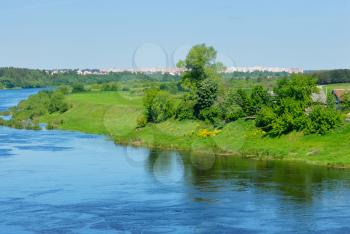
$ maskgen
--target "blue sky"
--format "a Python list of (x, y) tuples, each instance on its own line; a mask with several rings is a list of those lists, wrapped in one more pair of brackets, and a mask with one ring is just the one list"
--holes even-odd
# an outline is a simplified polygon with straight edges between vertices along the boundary
[(2, 0), (0, 4), (0, 66), (10, 66), (36, 68), (98, 68), (121, 67), (146, 67), (173, 66), (179, 58), (183, 57), (187, 50), (194, 44), (203, 43), (214, 46), (219, 51), (219, 58), (228, 66), (250, 66), (259, 65), (266, 66), (299, 67), (309, 69), (350, 68), (350, 1), (346, 0), (196, 0), (172, 0), (130, 0), (126, 1), (108, 0)]

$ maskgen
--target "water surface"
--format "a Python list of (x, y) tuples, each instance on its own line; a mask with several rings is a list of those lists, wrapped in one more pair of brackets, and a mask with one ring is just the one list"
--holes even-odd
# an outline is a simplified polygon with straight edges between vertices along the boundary
[[(350, 171), (310, 166), (298, 163), (282, 162), (251, 161), (232, 157), (215, 157), (211, 155), (195, 155), (155, 151), (139, 148), (118, 146), (104, 137), (75, 132), (18, 130), (0, 127), (0, 233), (93, 233), (140, 232), (151, 233), (170, 232), (187, 233), (191, 232), (210, 233), (350, 233)], [(15, 91), (0, 91), (0, 110), (9, 107), (37, 90), (17, 90)]]

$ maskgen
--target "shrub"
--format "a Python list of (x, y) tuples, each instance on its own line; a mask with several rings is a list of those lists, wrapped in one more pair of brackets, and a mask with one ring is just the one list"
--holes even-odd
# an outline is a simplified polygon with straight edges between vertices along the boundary
[(47, 130), (52, 130), (57, 128), (64, 123), (63, 119), (57, 119), (49, 121), (46, 127)]
[(194, 107), (196, 102), (193, 98), (193, 97), (189, 95), (185, 95), (177, 107), (175, 113), (175, 118), (179, 120), (191, 119), (195, 119), (194, 112)]
[(101, 88), (102, 91), (118, 91), (119, 89), (119, 88), (118, 84), (114, 82), (109, 82), (111, 83), (104, 83)]
[(142, 128), (146, 126), (147, 124), (147, 117), (146, 119), (145, 115), (140, 115), (137, 119), (137, 128)]
[(227, 110), (224, 114), (224, 118), (225, 122), (230, 122), (238, 120), (240, 118), (244, 117), (244, 113), (242, 109), (240, 108), (234, 108)]
[(75, 93), (84, 92), (86, 91), (84, 85), (80, 83), (76, 83), (78, 84), (73, 84), (72, 87), (72, 92)]
[(276, 94), (277, 94), (279, 98), (292, 98), (301, 102), (303, 102), (307, 104), (310, 104), (312, 100), (311, 99), (311, 95), (313, 92), (317, 92), (316, 84), (316, 80), (311, 77), (303, 75), (297, 74), (291, 76), (291, 78), (287, 78), (279, 80), (277, 86), (274, 90)]
[(268, 134), (271, 136), (278, 136), (289, 133), (290, 132), (294, 130), (294, 128), (293, 115), (289, 113), (286, 113), (284, 114), (278, 118), (275, 119), (271, 124), (272, 127)]
[(37, 129), (39, 128), (39, 117), (47, 114), (51, 114), (57, 112), (61, 113), (66, 112), (69, 108), (69, 106), (65, 99), (65, 98), (61, 91), (57, 90), (58, 91), (42, 91), (35, 95), (29, 97), (28, 99), (21, 102), (14, 108), (11, 110), (12, 118), (7, 124), (16, 128)]
[(177, 84), (175, 83), (161, 83), (159, 87), (160, 90), (163, 90), (168, 91), (173, 94), (175, 94), (178, 90)]
[(341, 122), (341, 118), (339, 113), (335, 110), (321, 106), (315, 106), (312, 110), (309, 115), (309, 121), (305, 131), (306, 134), (312, 134), (312, 133), (324, 135), (325, 134), (332, 129), (336, 128), (336, 127), (340, 126)]
[(212, 106), (216, 100), (218, 92), (218, 85), (214, 80), (210, 79), (205, 79), (199, 83), (198, 87), (196, 91), (197, 101), (194, 107), (194, 112), (197, 117), (199, 117), (201, 110), (208, 108)]
[(257, 115), (256, 120), (256, 126), (259, 127), (265, 131), (269, 131), (272, 130), (272, 123), (277, 120), (277, 115), (273, 112), (272, 108), (267, 107), (263, 107)]
[(50, 102), (48, 108), (49, 113), (59, 112), (62, 113), (66, 112), (69, 108), (67, 103), (65, 100), (64, 95), (60, 92), (55, 92), (51, 95), (50, 100)]
[(59, 86), (57, 90), (58, 91), (65, 95), (66, 95), (72, 92), (72, 91), (71, 87), (70, 87), (66, 85), (61, 85), (63, 86)]
[(257, 86), (252, 89), (251, 93), (249, 93), (241, 89), (237, 90), (236, 94), (231, 94), (231, 98), (236, 104), (242, 108), (242, 110), (246, 116), (253, 116), (257, 114), (263, 107), (269, 105), (271, 97), (269, 95), (267, 91), (261, 86)]
[(174, 106), (169, 94), (166, 92), (153, 89), (152, 89), (145, 91), (144, 101), (145, 111), (145, 115), (148, 122), (152, 122), (157, 123), (161, 122), (173, 116), (174, 112)]
[(218, 128), (222, 128), (224, 126), (225, 122), (222, 117), (221, 109), (220, 109), (218, 105), (214, 105), (210, 107), (202, 110), (201, 110), (200, 114), (200, 118), (214, 125), (214, 127)]
[(341, 109), (345, 111), (349, 111), (350, 109), (350, 92), (345, 92), (342, 97), (343, 99), (341, 103)]

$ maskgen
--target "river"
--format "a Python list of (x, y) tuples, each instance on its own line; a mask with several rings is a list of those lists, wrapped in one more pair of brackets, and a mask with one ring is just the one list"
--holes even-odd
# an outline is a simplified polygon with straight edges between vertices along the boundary
[[(244, 160), (236, 157), (215, 157), (211, 155), (196, 156), (184, 153), (164, 152), (116, 145), (106, 137), (66, 131), (40, 131), (18, 130), (0, 126), (0, 233), (114, 233), (118, 232), (135, 233), (159, 233), (166, 232), (189, 233), (333, 233), (350, 233), (350, 171), (313, 166), (293, 162)], [(5, 109), (39, 90), (6, 90), (0, 91), (0, 110)]]

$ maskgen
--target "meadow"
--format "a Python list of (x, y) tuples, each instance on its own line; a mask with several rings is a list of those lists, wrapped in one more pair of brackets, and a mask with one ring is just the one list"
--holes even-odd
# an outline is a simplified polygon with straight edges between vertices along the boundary
[(273, 137), (264, 136), (262, 132), (255, 127), (254, 121), (239, 120), (225, 125), (223, 129), (212, 135), (203, 136), (199, 134), (205, 130), (210, 131), (212, 127), (203, 121), (193, 120), (178, 121), (172, 118), (161, 123), (148, 124), (145, 128), (137, 128), (137, 118), (143, 111), (142, 96), (121, 91), (109, 92), (95, 91), (67, 95), (71, 107), (66, 113), (47, 115), (41, 118), (43, 122), (55, 121), (61, 123), (57, 128), (65, 130), (74, 130), (89, 133), (109, 135), (116, 143), (155, 148), (191, 151), (195, 153), (233, 155), (258, 159), (279, 159), (304, 161), (309, 163), (334, 167), (350, 167), (350, 150), (348, 146), (350, 138), (350, 125), (348, 124), (325, 135), (309, 135), (305, 136), (300, 132), (294, 132), (278, 137)]

